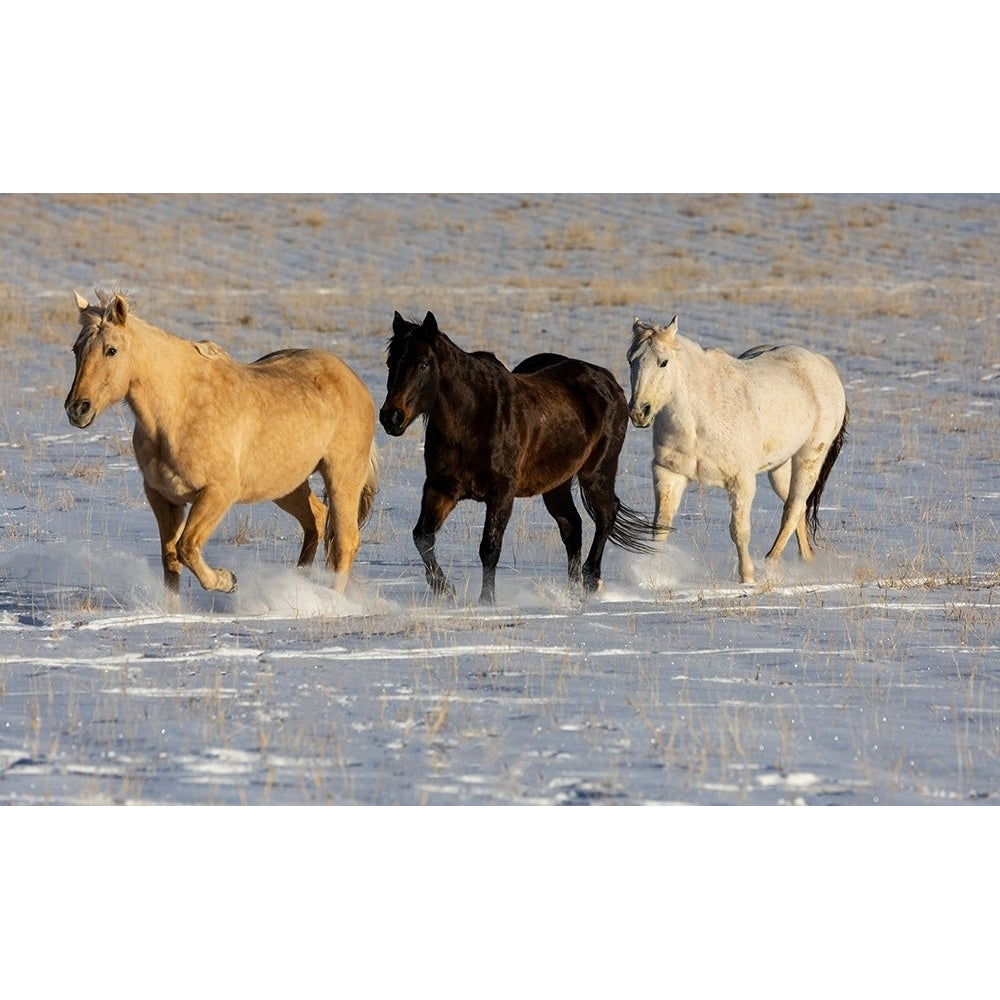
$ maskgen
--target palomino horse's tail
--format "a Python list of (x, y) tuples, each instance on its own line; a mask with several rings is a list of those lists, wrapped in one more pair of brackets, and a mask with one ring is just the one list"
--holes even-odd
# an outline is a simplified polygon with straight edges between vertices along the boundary
[(839, 455), (847, 435), (847, 429), (849, 417), (849, 408), (845, 402), (843, 422), (839, 431), (825, 457), (820, 473), (807, 501), (806, 512), (807, 528), (810, 542), (814, 543), (820, 527), (818, 512), (823, 490), (831, 470)]
[[(616, 495), (617, 510), (614, 523), (609, 537), (612, 542), (625, 550), (640, 554), (649, 554), (658, 550), (650, 543), (655, 536), (655, 526), (639, 512), (621, 502)], [(596, 521), (595, 510), (585, 490), (580, 490), (581, 501), (590, 518)]]
[(373, 438), (369, 453), (369, 462), (368, 475), (360, 496), (358, 515), (358, 527), (363, 528), (371, 515), (374, 499), (379, 489), (380, 467), (380, 459), (376, 444)]

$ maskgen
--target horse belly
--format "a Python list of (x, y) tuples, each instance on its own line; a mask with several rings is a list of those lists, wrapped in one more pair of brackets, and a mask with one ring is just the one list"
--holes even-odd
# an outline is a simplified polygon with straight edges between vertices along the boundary
[(667, 437), (657, 441), (654, 450), (654, 461), (656, 465), (706, 486), (724, 487), (740, 475), (768, 471), (784, 463), (798, 449), (787, 439), (774, 438), (763, 442), (752, 434), (744, 435), (721, 436), (717, 434), (703, 434), (683, 441)]
[(841, 390), (839, 408), (836, 400), (839, 382), (833, 386), (834, 407), (830, 406), (823, 391), (824, 387), (809, 379), (816, 362), (816, 356), (806, 355), (804, 360), (788, 361), (786, 371), (792, 379), (775, 383), (772, 398), (777, 401), (775, 405), (758, 411), (754, 424), (756, 441), (759, 448), (758, 472), (770, 471), (785, 463), (797, 454), (810, 451), (810, 447), (825, 448), (836, 434), (841, 419), (843, 394)]
[[(270, 398), (267, 405), (248, 412), (233, 439), (233, 460), (240, 485), (240, 502), (259, 502), (284, 496), (302, 483), (314, 472), (321, 461), (349, 447), (359, 436), (356, 417), (346, 412), (332, 392), (322, 392), (309, 381), (291, 385), (279, 401)], [(374, 428), (374, 407), (369, 402), (370, 422)]]
[(200, 489), (189, 478), (180, 474), (171, 465), (158, 461), (152, 461), (144, 465), (140, 460), (140, 468), (145, 482), (149, 487), (172, 503), (180, 505), (192, 502)]
[(801, 449), (808, 439), (808, 426), (801, 423), (794, 426), (794, 432), (788, 433), (785, 429), (773, 430), (769, 434), (765, 432), (760, 441), (760, 451), (758, 459), (756, 472), (760, 473), (770, 471), (782, 465), (789, 460)]
[(542, 435), (535, 445), (526, 447), (521, 454), (516, 480), (515, 494), (519, 497), (529, 497), (541, 495), (569, 480), (577, 473), (588, 457), (591, 449), (589, 441), (563, 428), (559, 433)]
[(250, 441), (242, 450), (238, 460), (239, 501), (249, 503), (271, 500), (286, 495), (307, 479), (314, 472), (329, 446), (328, 442), (317, 435), (295, 437), (290, 435), (277, 437), (271, 433)]
[(699, 481), (709, 485), (718, 485), (714, 460), (707, 463), (704, 449), (700, 449), (697, 436), (674, 431), (672, 427), (658, 417), (654, 429), (654, 464), (692, 481)]

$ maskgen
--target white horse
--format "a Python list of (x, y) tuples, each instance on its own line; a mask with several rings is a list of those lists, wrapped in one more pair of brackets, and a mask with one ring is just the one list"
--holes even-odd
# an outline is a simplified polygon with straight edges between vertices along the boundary
[(737, 548), (740, 580), (745, 584), (754, 584), (754, 565), (749, 555), (750, 511), (759, 472), (768, 472), (771, 485), (784, 504), (780, 530), (766, 558), (777, 562), (794, 532), (802, 559), (812, 559), (821, 493), (844, 442), (849, 413), (842, 381), (830, 359), (797, 346), (757, 347), (736, 358), (720, 349), (706, 349), (678, 334), (677, 316), (663, 327), (635, 320), (628, 356), (631, 381), (630, 418), (637, 428), (654, 427), (652, 467), (658, 540), (666, 537), (689, 480), (727, 489), (731, 508), (730, 534)]

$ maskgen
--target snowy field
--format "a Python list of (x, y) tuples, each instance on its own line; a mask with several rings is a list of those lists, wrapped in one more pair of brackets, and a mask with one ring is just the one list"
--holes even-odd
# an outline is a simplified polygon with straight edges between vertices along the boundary
[[(0, 804), (489, 804), (972, 805), (1000, 801), (1000, 640), (996, 602), (1000, 508), (1000, 199), (984, 197), (567, 197), (496, 195), (477, 197), (0, 197), (0, 235), (7, 265), (0, 278)], [(385, 392), (384, 350), (394, 310), (420, 317), (429, 309), (461, 348), (493, 350), (510, 365), (541, 349), (575, 355), (610, 368), (627, 388), (626, 354), (633, 316), (663, 322), (678, 313), (681, 334), (738, 353), (758, 343), (797, 342), (832, 357), (847, 387), (851, 433), (824, 493), (822, 548), (814, 564), (800, 565), (792, 545), (780, 566), (749, 588), (737, 585), (725, 493), (689, 487), (670, 541), (646, 557), (608, 548), (604, 590), (579, 609), (566, 601), (564, 549), (540, 499), (517, 501), (497, 575), (498, 607), (478, 608), (480, 504), (462, 503), (439, 535), (438, 555), (462, 596), (457, 607), (431, 601), (411, 536), (423, 480), (421, 423), (396, 440), (378, 430), (383, 482), (346, 597), (331, 592), (323, 569), (297, 573), (298, 526), (273, 505), (233, 508), (207, 547), (209, 561), (233, 567), (241, 584), (235, 595), (208, 595), (185, 573), (180, 614), (163, 612), (156, 530), (130, 447), (130, 413), (116, 406), (84, 431), (70, 427), (64, 412), (78, 327), (73, 289), (93, 298), (94, 287), (128, 289), (142, 318), (182, 337), (217, 340), (243, 361), (283, 346), (328, 347), (356, 369), (380, 406)], [(652, 512), (651, 432), (628, 429), (618, 493), (629, 505)], [(777, 530), (779, 506), (762, 476), (754, 506), (752, 552), (759, 565)]]

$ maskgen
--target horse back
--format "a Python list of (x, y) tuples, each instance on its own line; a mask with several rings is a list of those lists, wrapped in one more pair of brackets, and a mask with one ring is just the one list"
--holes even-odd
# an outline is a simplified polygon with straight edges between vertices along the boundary
[(513, 373), (518, 374), (532, 374), (552, 365), (559, 364), (573, 360), (564, 355), (553, 353), (540, 353), (526, 358), (513, 369)]
[(750, 397), (758, 401), (758, 412), (771, 415), (763, 418), (765, 422), (805, 428), (813, 426), (818, 434), (828, 440), (842, 424), (846, 409), (846, 393), (840, 376), (831, 360), (825, 356), (797, 345), (775, 346), (768, 345), (752, 349), (741, 355), (740, 365), (746, 365), (748, 383), (752, 386)]
[(602, 420), (608, 417), (627, 423), (627, 404), (624, 391), (609, 370), (585, 361), (552, 353), (542, 353), (528, 357), (512, 370), (512, 375), (522, 379), (524, 384), (549, 398), (562, 397), (570, 408), (582, 413), (590, 409)]
[[(627, 425), (627, 405), (623, 390), (608, 370), (580, 360), (548, 353), (531, 356), (509, 371), (497, 362), (467, 369), (465, 388), (478, 404), (459, 426), (433, 416), (428, 422), (424, 456), (428, 475), (440, 488), (455, 495), (483, 501), (501, 483), (511, 483), (516, 496), (539, 495), (571, 478), (594, 455), (620, 449)], [(474, 439), (477, 446), (469, 448), (469, 440)]]
[(822, 401), (834, 400), (844, 395), (843, 384), (833, 362), (826, 356), (797, 345), (774, 346), (770, 345), (754, 348), (740, 356), (741, 360), (748, 362), (757, 377), (762, 379), (772, 374), (780, 380), (790, 380), (799, 382)]
[(289, 348), (272, 352), (243, 367), (251, 379), (278, 386), (285, 384), (298, 386), (307, 394), (317, 391), (321, 394), (332, 394), (337, 397), (357, 399), (370, 398), (370, 392), (353, 369), (335, 355), (326, 351), (308, 348)]

